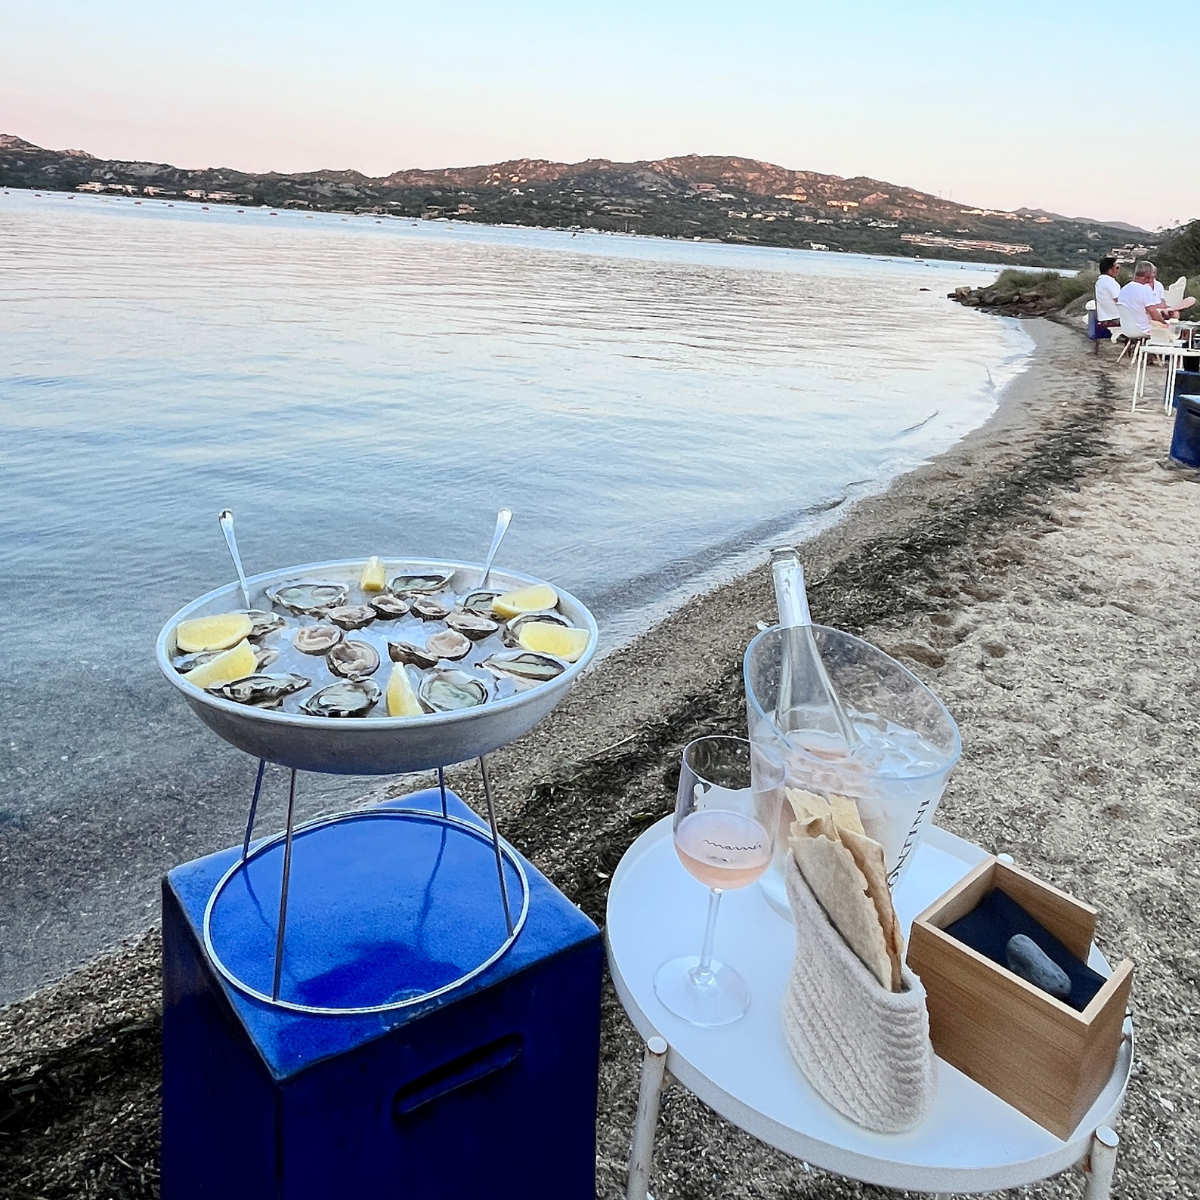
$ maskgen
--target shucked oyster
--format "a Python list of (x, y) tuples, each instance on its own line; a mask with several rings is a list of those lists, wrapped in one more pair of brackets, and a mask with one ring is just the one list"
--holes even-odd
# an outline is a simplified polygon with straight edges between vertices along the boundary
[(331, 672), (349, 680), (360, 680), (374, 673), (380, 666), (380, 656), (373, 646), (363, 641), (346, 639), (332, 648), (326, 656), (326, 662)]
[(410, 612), (424, 620), (443, 620), (449, 616), (452, 611), (452, 604), (427, 596), (420, 596), (413, 600)]
[(286, 620), (278, 614), (263, 610), (251, 609), (244, 610), (244, 615), (251, 619), (251, 630), (247, 636), (253, 641), (271, 632), (284, 626)]
[(369, 601), (370, 606), (381, 620), (393, 620), (408, 614), (410, 607), (409, 602), (398, 596), (388, 593), (382, 593), (372, 597)]
[(351, 631), (363, 628), (376, 619), (377, 613), (373, 606), (366, 604), (362, 605), (345, 605), (329, 608), (326, 612), (327, 619), (337, 626), (347, 631)]
[(412, 643), (400, 641), (389, 641), (388, 646), (389, 656), (395, 663), (410, 664), (422, 669), (427, 669), (436, 665), (438, 658), (435, 652), (429, 651)]
[(280, 657), (280, 650), (274, 647), (257, 646), (253, 647), (256, 659), (257, 668), (259, 672), (263, 671)]
[(550, 656), (530, 651), (515, 653), (497, 653), (479, 664), (496, 675), (510, 677), (520, 685), (527, 687), (550, 681), (563, 673), (566, 668), (562, 662)]
[(418, 698), (425, 707), (436, 712), (450, 712), (483, 705), (488, 699), (488, 687), (479, 679), (461, 670), (434, 670), (423, 679), (418, 692)]
[(450, 629), (458, 632), (473, 640), (481, 640), (498, 631), (499, 623), (482, 615), (464, 610), (451, 612), (445, 619), (447, 625)]
[(266, 593), (273, 603), (297, 615), (322, 616), (328, 608), (343, 605), (348, 594), (347, 588), (339, 584), (316, 582), (290, 582)]
[(341, 630), (329, 625), (318, 624), (298, 629), (293, 638), (293, 646), (302, 653), (316, 655), (326, 654), (333, 647), (342, 641), (344, 635)]
[(434, 594), (447, 589), (453, 578), (453, 571), (401, 575), (393, 578), (389, 588), (394, 594)]
[(459, 660), (466, 656), (472, 648), (472, 642), (467, 636), (452, 629), (447, 629), (427, 637), (425, 649), (427, 653), (436, 655), (438, 659)]
[(301, 706), (303, 711), (313, 716), (338, 718), (363, 717), (379, 699), (381, 692), (371, 680), (343, 680), (323, 688), (314, 694)]
[(493, 590), (478, 590), (468, 594), (462, 601), (461, 607), (463, 611), (489, 618), (493, 617), (492, 602), (503, 593)]
[(309, 686), (311, 681), (304, 677), (291, 673), (283, 675), (254, 674), (232, 682), (205, 689), (211, 694), (238, 703), (256, 705), (271, 704), (290, 694)]

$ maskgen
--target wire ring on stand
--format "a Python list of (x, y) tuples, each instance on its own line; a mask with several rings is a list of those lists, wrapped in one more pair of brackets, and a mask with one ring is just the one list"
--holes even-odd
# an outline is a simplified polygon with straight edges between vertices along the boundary
[[(211, 917), (221, 893), (231, 880), (252, 861), (285, 840), (287, 833), (279, 833), (254, 848), (245, 859), (239, 857), (220, 879), (209, 897), (203, 914), (202, 933), (205, 952), (222, 977), (240, 992), (266, 1005), (301, 1014), (338, 1016), (375, 1014), (398, 1010), (427, 1002), (462, 986), (494, 965), (514, 944), (527, 918), (530, 899), (529, 886), (525, 871), (515, 851), (504, 839), (499, 839), (499, 850), (515, 870), (521, 884), (522, 904), (511, 933), (485, 961), (451, 982), (417, 996), (378, 1005), (359, 1007), (316, 1007), (273, 998), (240, 980), (221, 960), (213, 943), (211, 932)], [(422, 820), (455, 828), (490, 846), (495, 844), (488, 830), (460, 818), (422, 809), (368, 808), (337, 813), (308, 822), (294, 829), (293, 838), (325, 826), (351, 820), (389, 818)]]

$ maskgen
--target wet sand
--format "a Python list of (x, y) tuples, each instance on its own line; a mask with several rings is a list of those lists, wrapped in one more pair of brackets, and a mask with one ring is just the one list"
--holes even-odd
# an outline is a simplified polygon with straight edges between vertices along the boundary
[[(1096, 360), (1076, 331), (1037, 321), (1039, 352), (992, 420), (946, 454), (856, 509), (805, 549), (815, 619), (862, 634), (908, 662), (944, 698), (963, 730), (964, 754), (935, 820), (1099, 907), (1101, 949), (1136, 959), (1137, 1068), (1122, 1121), (1115, 1196), (1200, 1196), (1200, 1050), (1196, 1014), (1200, 956), (1195, 903), (1200, 871), (1190, 757), (1200, 710), (1191, 632), (1200, 616), (1200, 581), (1192, 533), (1200, 522), (1198, 477), (1165, 465), (1170, 425), (1153, 401), (1128, 414), (1128, 373)], [(699, 733), (743, 731), (740, 652), (773, 605), (768, 572), (760, 569), (682, 608), (638, 642), (602, 662), (544, 726), (494, 760), (503, 831), (576, 902), (601, 922), (608, 878), (629, 843), (669, 808), (679, 749)], [(152, 933), (0, 1013), (0, 1196), (157, 1196), (158, 940)], [(733, 1129), (676, 1086), (665, 1094), (652, 1192), (658, 1199), (694, 1197), (874, 1197), (889, 1194), (808, 1169)], [(601, 1065), (598, 1196), (620, 1197), (636, 1090), (639, 1042), (608, 988)], [(1070, 1175), (1009, 1195), (1074, 1198), (1079, 1180)], [(474, 779), (465, 773), (454, 781), (474, 800)]]

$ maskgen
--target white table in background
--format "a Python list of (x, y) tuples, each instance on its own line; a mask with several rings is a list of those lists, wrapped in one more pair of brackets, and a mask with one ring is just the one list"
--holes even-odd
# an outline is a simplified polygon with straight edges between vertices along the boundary
[[(757, 885), (724, 894), (716, 936), (715, 957), (738, 969), (753, 996), (749, 1012), (738, 1022), (712, 1030), (693, 1026), (668, 1013), (655, 996), (652, 977), (661, 963), (678, 955), (698, 953), (703, 934), (707, 890), (683, 870), (673, 848), (670, 816), (645, 831), (626, 853), (613, 877), (607, 908), (606, 938), (610, 968), (621, 1003), (647, 1044), (631, 1160), (628, 1198), (644, 1200), (664, 1069), (716, 1112), (762, 1141), (824, 1170), (881, 1186), (934, 1193), (995, 1191), (1044, 1179), (1077, 1164), (1089, 1166), (1087, 1200), (1104, 1200), (1109, 1194), (1117, 1140), (1110, 1128), (1124, 1097), (1132, 1061), (1132, 1025), (1129, 1019), (1113, 1076), (1071, 1138), (1064, 1142), (940, 1059), (935, 1111), (917, 1129), (902, 1135), (876, 1135), (843, 1118), (817, 1094), (796, 1065), (784, 1041), (780, 1012), (794, 951), (794, 927), (770, 907)], [(906, 935), (914, 917), (987, 856), (982, 849), (933, 826), (893, 900)], [(1089, 965), (1107, 976), (1111, 969), (1093, 945)]]

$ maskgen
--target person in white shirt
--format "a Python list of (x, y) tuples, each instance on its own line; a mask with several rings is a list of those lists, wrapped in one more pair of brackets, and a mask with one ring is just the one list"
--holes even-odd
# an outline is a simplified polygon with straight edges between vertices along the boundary
[[(1157, 269), (1154, 265), (1153, 269), (1154, 277), (1152, 286), (1159, 304), (1166, 304), (1166, 293), (1163, 285), (1157, 277)], [(1176, 318), (1182, 314), (1182, 310), (1193, 305), (1196, 300), (1192, 297), (1185, 297), (1177, 307), (1171, 310), (1170, 315)]]
[(1118, 270), (1116, 257), (1105, 257), (1100, 260), (1099, 268), (1100, 273), (1095, 286), (1096, 323), (1099, 328), (1114, 328), (1120, 325), (1119, 313), (1117, 309), (1117, 299), (1121, 289), (1117, 279)]
[(1133, 280), (1120, 289), (1117, 300), (1118, 304), (1125, 306), (1131, 313), (1138, 327), (1144, 335), (1149, 335), (1154, 322), (1166, 323), (1172, 311), (1158, 299), (1153, 286), (1156, 267), (1151, 263), (1144, 260), (1138, 262), (1135, 267)]

